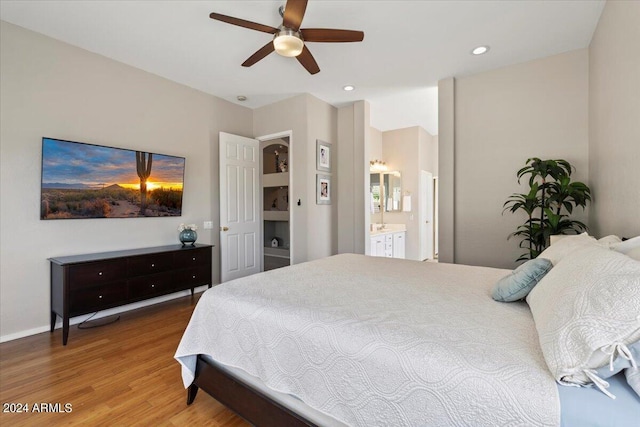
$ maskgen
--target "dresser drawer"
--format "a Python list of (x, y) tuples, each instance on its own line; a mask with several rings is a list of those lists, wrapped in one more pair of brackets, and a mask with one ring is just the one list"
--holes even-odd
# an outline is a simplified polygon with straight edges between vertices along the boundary
[(173, 265), (173, 257), (171, 253), (159, 253), (157, 254), (153, 254), (133, 257), (128, 260), (128, 276), (132, 277), (163, 272), (172, 269)]
[(85, 313), (102, 309), (117, 305), (126, 299), (126, 281), (119, 281), (110, 283), (106, 285), (102, 285), (80, 289), (70, 293), (69, 302), (69, 311), (71, 315)]
[(135, 299), (149, 297), (162, 294), (172, 289), (174, 280), (173, 274), (169, 272), (135, 278), (128, 281), (129, 293), (129, 299)]
[(211, 270), (210, 266), (199, 266), (180, 270), (175, 273), (175, 277), (174, 288), (179, 289), (184, 289), (202, 285), (211, 284)]
[(175, 267), (178, 268), (185, 268), (191, 266), (196, 266), (211, 265), (211, 248), (203, 248), (201, 249), (185, 249), (178, 251), (174, 253)]
[(69, 267), (69, 286), (71, 290), (84, 288), (90, 286), (106, 283), (122, 279), (126, 277), (126, 263), (121, 260), (114, 260), (112, 261), (104, 261), (80, 264)]

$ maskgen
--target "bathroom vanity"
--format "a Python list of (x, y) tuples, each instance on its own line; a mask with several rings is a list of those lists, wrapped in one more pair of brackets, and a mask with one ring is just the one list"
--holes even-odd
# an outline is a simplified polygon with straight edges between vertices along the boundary
[(372, 224), (373, 229), (370, 233), (370, 255), (373, 256), (395, 258), (405, 258), (405, 250), (406, 228), (406, 224), (384, 224), (383, 228), (380, 224)]

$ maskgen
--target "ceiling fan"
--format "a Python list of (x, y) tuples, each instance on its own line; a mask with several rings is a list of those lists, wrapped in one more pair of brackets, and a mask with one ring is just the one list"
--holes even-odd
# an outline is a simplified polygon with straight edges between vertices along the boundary
[(290, 57), (295, 57), (310, 74), (317, 74), (320, 69), (309, 49), (305, 46), (305, 42), (361, 42), (364, 37), (363, 31), (313, 28), (301, 29), (300, 26), (304, 16), (307, 5), (307, 0), (287, 0), (286, 5), (280, 8), (280, 13), (284, 19), (281, 26), (277, 28), (237, 18), (215, 13), (210, 13), (210, 18), (249, 29), (273, 34), (274, 38), (247, 59), (241, 66), (250, 67), (274, 51), (283, 56)]

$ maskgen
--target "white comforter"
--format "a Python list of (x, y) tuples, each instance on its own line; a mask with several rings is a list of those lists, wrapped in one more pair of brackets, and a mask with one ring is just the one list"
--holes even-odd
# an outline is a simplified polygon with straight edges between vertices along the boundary
[(270, 388), (296, 396), (310, 406), (350, 425), (371, 426), (559, 426), (560, 414), (558, 391), (543, 358), (530, 311), (525, 303), (499, 303), (491, 299), (490, 290), (495, 281), (506, 274), (507, 270), (370, 257), (344, 254), (236, 280), (210, 289), (200, 299), (175, 355), (180, 364), (185, 388), (193, 381), (197, 354), (206, 354), (221, 363), (242, 369), (259, 378)]

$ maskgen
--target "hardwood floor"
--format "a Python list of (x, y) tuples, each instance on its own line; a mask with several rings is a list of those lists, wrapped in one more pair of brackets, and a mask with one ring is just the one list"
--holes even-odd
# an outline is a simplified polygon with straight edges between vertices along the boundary
[[(189, 296), (122, 314), (119, 321), (99, 328), (80, 330), (75, 326), (71, 327), (67, 346), (62, 346), (61, 329), (0, 344), (0, 401), (3, 406), (0, 416), (0, 425), (7, 426), (53, 425), (168, 426), (247, 426), (246, 422), (201, 390), (192, 406), (186, 406), (186, 391), (182, 385), (180, 365), (172, 358), (198, 299), (198, 294), (193, 298)], [(6, 413), (9, 403), (29, 405), (29, 413)], [(34, 412), (33, 404), (50, 404), (44, 408), (60, 412)], [(71, 411), (65, 412), (65, 404), (70, 404)]]

